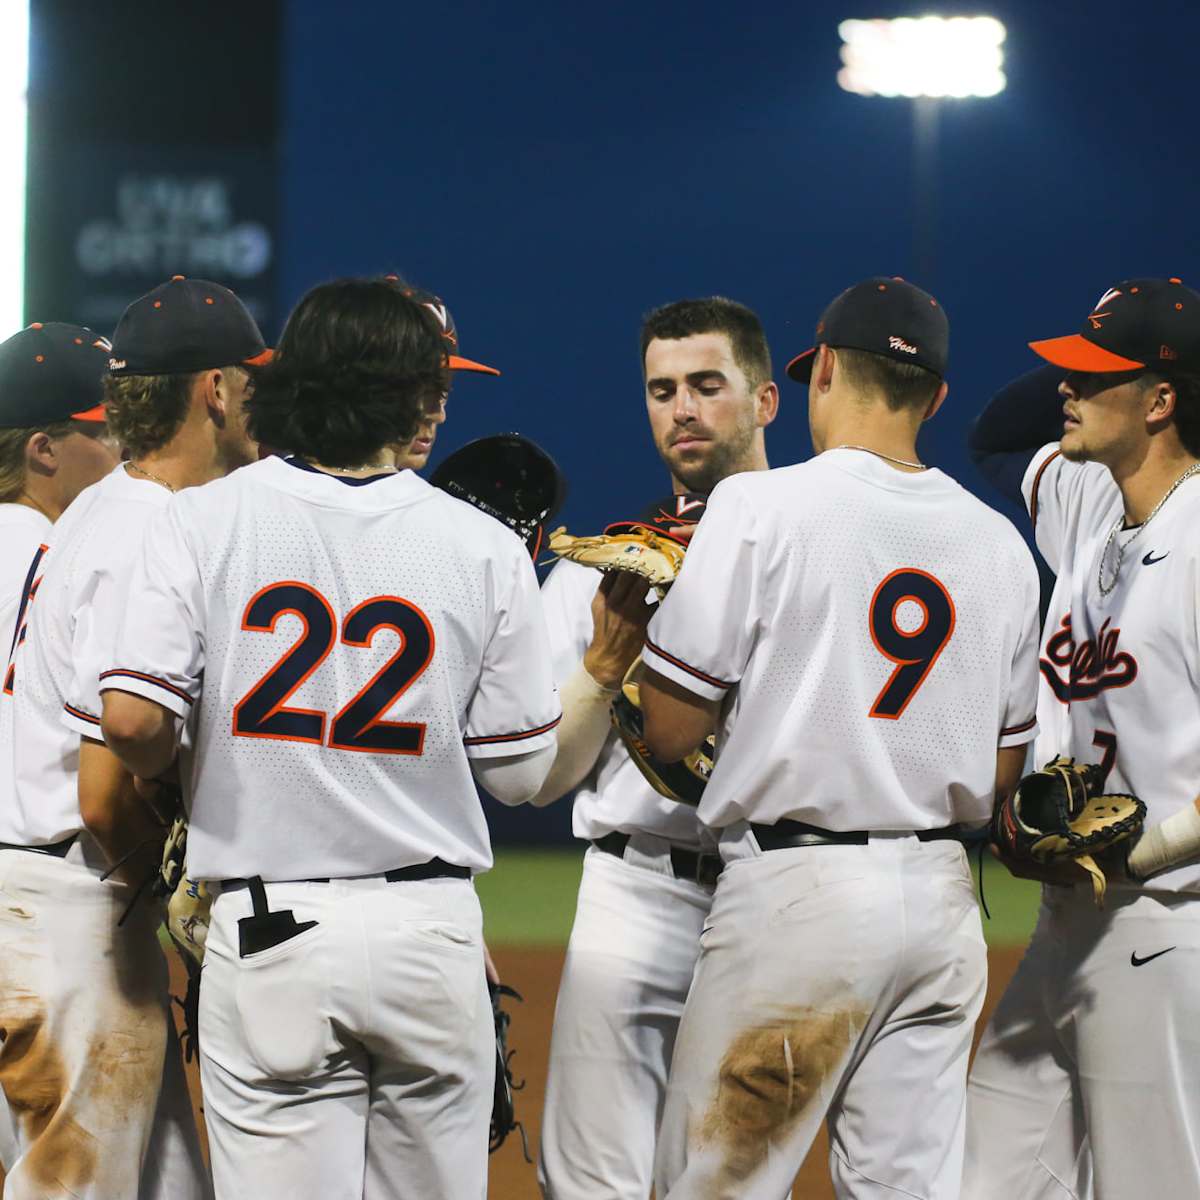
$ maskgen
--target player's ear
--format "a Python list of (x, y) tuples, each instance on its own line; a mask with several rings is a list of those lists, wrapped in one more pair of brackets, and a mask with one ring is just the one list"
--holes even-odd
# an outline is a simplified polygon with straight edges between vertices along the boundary
[(1164, 380), (1160, 380), (1150, 386), (1144, 394), (1146, 420), (1157, 428), (1173, 417), (1176, 405), (1176, 394), (1174, 385)]
[(939, 386), (928, 406), (922, 418), (923, 421), (927, 421), (935, 415), (942, 405), (948, 394), (948, 384), (943, 381)]
[(230, 378), (226, 372), (219, 369), (203, 372), (201, 383), (206, 410), (212, 423), (219, 428), (224, 428), (226, 423), (226, 413), (229, 402)]
[(756, 422), (758, 427), (764, 427), (772, 422), (777, 415), (779, 402), (779, 388), (772, 380), (759, 387), (756, 402)]
[(25, 447), (25, 457), (26, 469), (40, 475), (50, 475), (56, 472), (59, 462), (53, 439), (43, 431), (37, 431), (30, 436)]
[(812, 367), (810, 379), (810, 388), (815, 387), (821, 391), (829, 391), (832, 385), (833, 376), (836, 363), (836, 353), (829, 345), (821, 344), (817, 348)]

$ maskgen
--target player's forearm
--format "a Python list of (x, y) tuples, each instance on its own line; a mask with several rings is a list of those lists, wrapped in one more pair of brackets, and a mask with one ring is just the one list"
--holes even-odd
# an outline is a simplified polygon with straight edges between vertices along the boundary
[(1200, 857), (1200, 796), (1191, 804), (1162, 822), (1145, 830), (1129, 854), (1127, 861), (1130, 875), (1140, 881)]
[(146, 779), (157, 778), (169, 770), (176, 756), (176, 717), (165, 708), (141, 697), (116, 690), (103, 692), (102, 730), (105, 742), (130, 773)]
[(611, 729), (611, 703), (617, 692), (596, 682), (582, 663), (559, 692), (564, 716), (558, 728), (557, 752), (551, 769), (543, 785), (530, 802), (536, 806), (546, 805), (575, 789), (593, 768)]
[(166, 828), (155, 817), (148, 804), (137, 794), (133, 779), (113, 753), (102, 743), (81, 739), (78, 790), (81, 819), (111, 866), (120, 863), (114, 871), (116, 877), (135, 886), (141, 884), (159, 865)]
[(653, 754), (663, 762), (677, 762), (696, 750), (716, 728), (719, 703), (697, 696), (648, 668), (644, 668), (640, 684), (640, 696), (644, 719), (644, 739)]

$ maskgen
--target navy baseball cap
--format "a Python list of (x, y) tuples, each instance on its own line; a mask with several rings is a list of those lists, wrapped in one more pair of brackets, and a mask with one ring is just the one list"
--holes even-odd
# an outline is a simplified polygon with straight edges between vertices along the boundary
[(1124, 280), (1104, 292), (1078, 333), (1029, 343), (1034, 352), (1051, 363), (1072, 372), (1107, 373), (1154, 368), (1200, 370), (1200, 295), (1177, 279), (1141, 279)]
[(36, 428), (68, 419), (97, 422), (105, 421), (102, 386), (111, 350), (109, 340), (84, 327), (56, 322), (34, 323), (0, 343), (0, 428)]
[(809, 382), (816, 350), (820, 344), (861, 350), (922, 367), (941, 379), (945, 375), (948, 358), (949, 329), (947, 316), (934, 297), (899, 277), (872, 277), (845, 290), (825, 310), (816, 328), (815, 345), (792, 359), (785, 369), (789, 377), (800, 382)]
[(113, 336), (109, 372), (116, 376), (181, 374), (235, 365), (258, 366), (270, 361), (273, 352), (265, 346), (256, 322), (239, 298), (230, 290), (214, 282), (176, 275), (126, 307)]
[[(441, 326), (443, 338), (446, 344), (447, 364), (451, 370), (459, 370), (498, 376), (502, 373), (496, 368), (465, 358), (458, 354), (459, 339), (454, 321), (446, 305), (437, 295), (420, 288), (408, 287), (404, 293), (432, 312)], [(393, 280), (398, 279), (395, 275), (386, 277)]]
[(654, 502), (633, 519), (611, 523), (603, 530), (607, 535), (625, 533), (637, 528), (646, 528), (664, 536), (673, 537), (668, 532), (671, 528), (696, 524), (704, 513), (708, 498), (706, 494), (691, 492), (670, 495)]

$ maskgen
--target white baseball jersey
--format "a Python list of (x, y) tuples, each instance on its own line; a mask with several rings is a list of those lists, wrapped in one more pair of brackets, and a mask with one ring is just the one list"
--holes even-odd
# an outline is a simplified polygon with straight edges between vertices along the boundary
[(274, 457), (177, 496), (147, 533), (118, 646), (100, 682), (151, 699), (193, 723), (194, 743), (181, 749), (181, 772), (190, 813), (189, 866), (196, 878), (215, 880), (259, 875), (269, 880), (364, 876), (437, 858), (478, 871), (491, 866), (490, 840), (467, 758), (524, 754), (553, 745), (560, 714), (534, 569), (520, 540), (499, 522), (406, 472), (353, 483)]
[(0, 841), (22, 844), (48, 844), (65, 838), (81, 829), (77, 785), (79, 736), (100, 740), (98, 673), (110, 661), (112, 643), (123, 612), (123, 598), (144, 527), (151, 516), (169, 500), (169, 492), (155, 483), (131, 478), (120, 465), (102, 480), (83, 491), (54, 526), (52, 550), (45, 555), (43, 574), (25, 614), (25, 631), (13, 659), (13, 692), (3, 704), (11, 713), (0, 727), (0, 740), (10, 739), (15, 785), (12, 795), (0, 801)]
[(6, 657), (14, 642), (18, 614), (28, 586), (32, 581), (29, 576), (33, 560), (40, 550), (44, 551), (52, 525), (49, 519), (39, 512), (22, 504), (0, 504), (0, 644)]
[(918, 830), (985, 821), (992, 811), (997, 746), (1020, 745), (1036, 736), (1038, 582), (1032, 557), (1012, 525), (940, 471), (901, 473), (873, 454), (840, 447), (796, 466), (734, 476), (718, 484), (689, 549), (684, 568), (649, 627), (644, 660), (652, 668), (696, 694), (715, 701), (731, 695), (718, 735), (718, 758), (699, 810), (706, 824), (723, 828), (742, 818), (768, 824), (785, 817), (836, 830)]
[[(1200, 789), (1200, 550), (1194, 533), (1200, 518), (1200, 476), (1183, 483), (1148, 525), (1116, 534), (1104, 563), (1104, 585), (1111, 584), (1120, 545), (1126, 546), (1114, 586), (1107, 596), (1101, 594), (1098, 577), (1107, 536), (1123, 514), (1122, 496), (1107, 468), (1097, 463), (1068, 463), (1053, 443), (1038, 451), (1025, 475), (1023, 490), (1039, 549), (1057, 576), (1041, 644), (1039, 722), (1045, 727), (1037, 745), (1039, 760), (1061, 753), (1109, 766), (1108, 788), (1135, 794), (1148, 805), (1147, 825), (1158, 824), (1192, 802)], [(1200, 866), (1192, 864), (1154, 877), (1154, 890), (1200, 891)]]
[[(650, 833), (680, 845), (696, 848), (713, 842), (694, 809), (656, 793), (632, 761), (617, 735), (611, 731), (594, 765), (576, 790), (572, 820), (575, 837), (592, 841), (614, 831)], [(561, 685), (577, 671), (594, 632), (590, 605), (603, 576), (596, 570), (563, 559), (552, 569), (542, 588), (556, 682)]]

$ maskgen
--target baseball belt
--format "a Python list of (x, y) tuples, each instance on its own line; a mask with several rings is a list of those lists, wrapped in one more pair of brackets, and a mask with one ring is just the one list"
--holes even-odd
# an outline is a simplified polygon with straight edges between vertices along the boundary
[[(719, 856), (698, 852), (672, 844), (669, 851), (673, 874), (678, 879), (699, 883), (706, 886), (714, 886), (724, 866)], [(595, 848), (622, 859), (631, 836), (616, 830), (592, 841)]]
[[(802, 822), (784, 818), (771, 825), (751, 823), (751, 829), (761, 850), (766, 851), (791, 848), (827, 845), (867, 845), (872, 835), (870, 831), (863, 830), (847, 831), (833, 831)], [(959, 824), (934, 829), (912, 831), (920, 842), (951, 840), (970, 845), (987, 838), (987, 826), (975, 829)]]
[(49, 855), (61, 858), (65, 857), (77, 839), (78, 834), (74, 834), (69, 837), (56, 843), (32, 846), (28, 845), (12, 844), (0, 842), (0, 850), (18, 850)]

